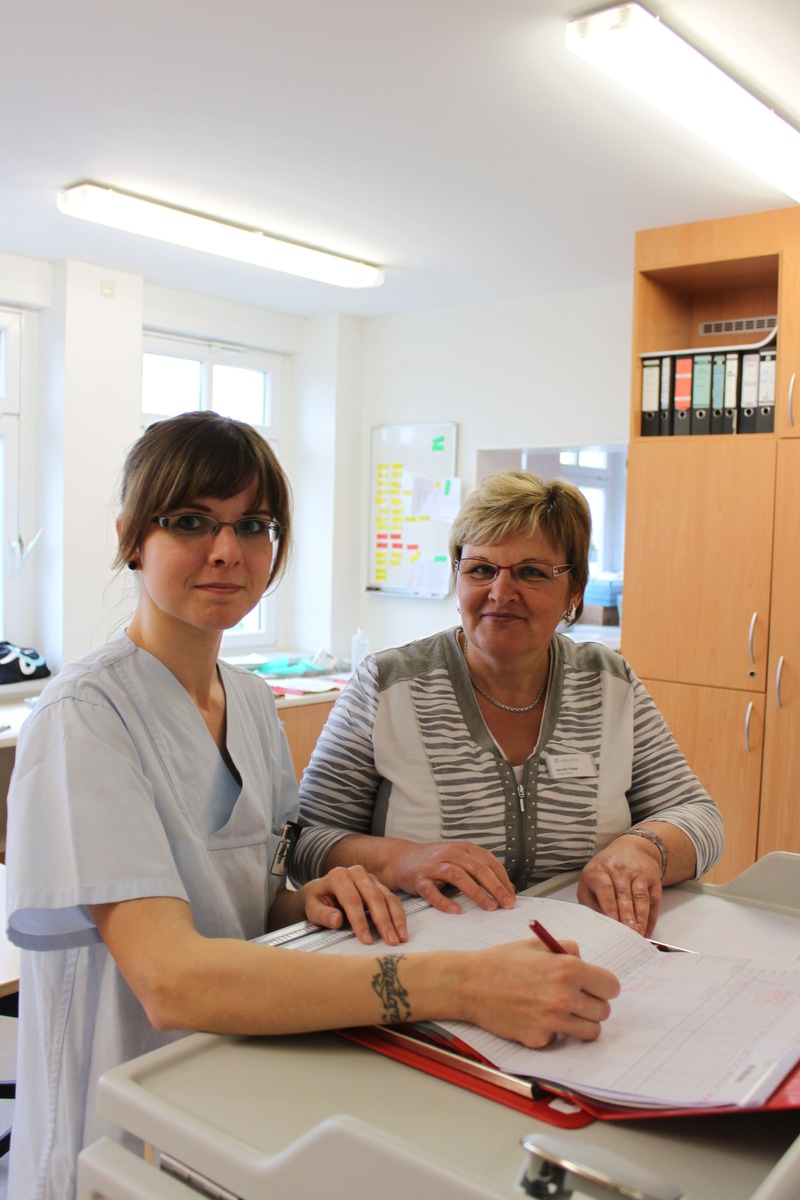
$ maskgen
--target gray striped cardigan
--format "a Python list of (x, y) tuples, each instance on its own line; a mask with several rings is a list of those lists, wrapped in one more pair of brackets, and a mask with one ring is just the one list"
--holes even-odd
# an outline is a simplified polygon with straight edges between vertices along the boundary
[(334, 707), (300, 785), (300, 814), (305, 825), (294, 854), (291, 874), (299, 883), (324, 873), (324, 860), (335, 842), (352, 833), (405, 838), (418, 841), (469, 840), (493, 852), (503, 863), (518, 890), (563, 871), (582, 868), (592, 856), (633, 824), (655, 817), (682, 828), (696, 846), (698, 877), (707, 871), (721, 854), (723, 842), (721, 815), (688, 765), (649, 694), (621, 656), (596, 643), (578, 644), (556, 633), (551, 644), (551, 674), (538, 745), (522, 768), (511, 767), (482, 720), (453, 629), (365, 658)]

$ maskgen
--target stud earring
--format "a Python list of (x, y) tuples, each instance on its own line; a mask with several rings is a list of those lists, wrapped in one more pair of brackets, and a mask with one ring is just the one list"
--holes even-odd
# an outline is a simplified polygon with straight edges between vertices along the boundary
[(136, 560), (129, 560), (127, 564), (128, 569), (132, 571), (136, 571), (139, 565)]
[(565, 610), (563, 614), (563, 619), (567, 624), (571, 625), (575, 622), (577, 615), (576, 607), (574, 603), (568, 611)]

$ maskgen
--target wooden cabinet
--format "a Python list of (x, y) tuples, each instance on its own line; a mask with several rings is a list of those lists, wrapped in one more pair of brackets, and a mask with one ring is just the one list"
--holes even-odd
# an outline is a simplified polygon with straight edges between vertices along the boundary
[(292, 758), (298, 783), (310, 759), (319, 736), (337, 696), (327, 696), (323, 699), (303, 700), (299, 702), (292, 700), (278, 702), (279, 715), (284, 727)]
[(643, 679), (645, 684), (700, 781), (719, 806), (725, 823), (725, 850), (719, 862), (706, 877), (707, 881), (722, 882), (734, 877), (754, 862), (758, 852), (759, 812), (764, 724), (764, 696), (748, 692)]
[(775, 439), (760, 437), (714, 437), (642, 438), (629, 447), (622, 650), (641, 677), (764, 692), (766, 678), (775, 483)]
[[(800, 518), (800, 210), (794, 208), (637, 234), (634, 288), (631, 437), (629, 460), (622, 651), (653, 695), (694, 770), (724, 811), (727, 852), (710, 878), (727, 880), (769, 850), (800, 851), (800, 612), (800, 567), (796, 561)], [(640, 437), (641, 355), (759, 343), (764, 337), (764, 321), (778, 318), (775, 433), (718, 436)], [(725, 322), (740, 322), (736, 329), (724, 333)]]
[(800, 246), (784, 249), (780, 257), (779, 296), (779, 351), (777, 363), (776, 396), (778, 400), (776, 411), (776, 429), (781, 438), (800, 436)]
[(766, 693), (766, 722), (758, 855), (779, 849), (800, 852), (800, 441), (782, 441), (778, 447), (778, 467), (768, 681)]

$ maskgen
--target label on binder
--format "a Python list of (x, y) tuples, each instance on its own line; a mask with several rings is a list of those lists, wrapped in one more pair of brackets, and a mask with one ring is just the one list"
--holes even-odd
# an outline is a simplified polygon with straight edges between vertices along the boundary
[(661, 361), (657, 359), (643, 359), (642, 370), (641, 432), (642, 436), (659, 435), (659, 410)]
[(758, 406), (756, 416), (756, 432), (773, 432), (774, 428), (775, 396), (776, 365), (776, 354), (773, 348), (761, 350), (759, 381)]
[(725, 386), (726, 355), (722, 353), (713, 354), (711, 386), (711, 422), (710, 433), (719, 434), (723, 432), (723, 421)]
[(660, 397), (659, 408), (659, 430), (660, 436), (671, 435), (672, 398), (672, 357), (664, 356), (661, 361)]
[(691, 431), (692, 435), (710, 432), (710, 416), (712, 373), (712, 361), (711, 354), (696, 354), (694, 358), (692, 388)]
[(683, 435), (690, 433), (690, 414), (691, 410), (693, 361), (692, 357), (682, 357), (675, 360), (675, 371), (673, 413), (673, 435)]
[(737, 433), (752, 433), (756, 431), (756, 413), (758, 404), (759, 382), (761, 355), (759, 351), (742, 353), (739, 415), (737, 425)]
[(735, 433), (737, 429), (737, 418), (739, 391), (739, 353), (734, 351), (726, 353), (724, 403), (723, 416), (723, 434)]

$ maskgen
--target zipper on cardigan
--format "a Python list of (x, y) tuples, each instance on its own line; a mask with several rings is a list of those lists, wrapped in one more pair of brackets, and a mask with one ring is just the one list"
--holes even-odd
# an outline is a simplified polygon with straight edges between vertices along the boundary
[(525, 812), (525, 790), (523, 784), (517, 784), (517, 789), (519, 804), (519, 810), (523, 815)]

